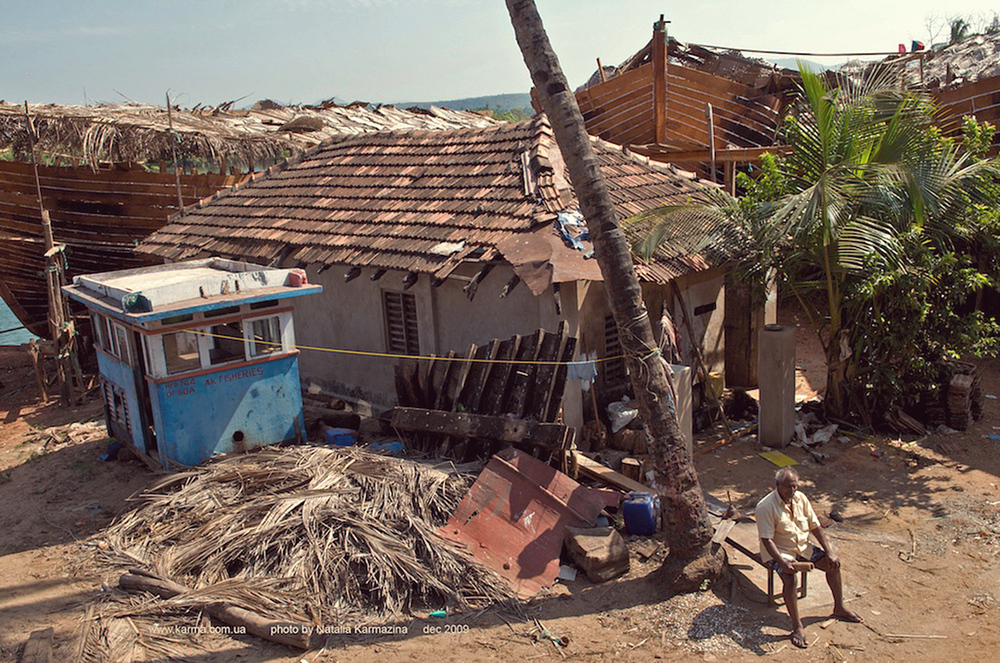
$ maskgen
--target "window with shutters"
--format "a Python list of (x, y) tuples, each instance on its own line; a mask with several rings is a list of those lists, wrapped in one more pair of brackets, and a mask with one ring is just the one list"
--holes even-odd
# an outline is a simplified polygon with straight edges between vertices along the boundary
[(625, 361), (622, 357), (623, 353), (617, 326), (612, 316), (608, 315), (605, 319), (605, 358), (608, 360), (604, 362), (604, 383), (607, 391), (613, 391), (617, 388), (623, 388), (627, 386), (627, 367)]
[(417, 322), (415, 294), (385, 291), (383, 296), (387, 343), (387, 351), (394, 354), (404, 354), (415, 355), (419, 354), (419, 344)]

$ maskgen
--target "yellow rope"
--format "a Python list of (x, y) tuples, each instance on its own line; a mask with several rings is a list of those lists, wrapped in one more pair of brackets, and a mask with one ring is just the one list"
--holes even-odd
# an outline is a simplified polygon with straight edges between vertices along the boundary
[[(478, 363), (513, 364), (566, 366), (573, 365), (583, 365), (591, 363), (601, 363), (614, 360), (627, 359), (626, 355), (598, 358), (592, 360), (568, 361), (523, 360), (513, 359), (482, 359), (462, 357), (451, 357), (435, 355), (416, 355), (385, 353), (311, 346), (295, 345), (295, 349), (302, 350), (324, 352), (360, 356), (385, 358)], [(186, 329), (181, 331), (206, 336), (243, 342), (244, 338), (217, 334), (193, 329)], [(254, 343), (282, 347), (282, 343), (264, 341), (255, 339)]]

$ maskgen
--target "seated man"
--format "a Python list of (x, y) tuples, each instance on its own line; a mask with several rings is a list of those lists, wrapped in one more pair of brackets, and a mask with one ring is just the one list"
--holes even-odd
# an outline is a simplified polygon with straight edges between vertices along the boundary
[[(783, 585), (783, 596), (792, 624), (791, 640), (796, 647), (805, 648), (807, 643), (798, 611), (796, 575), (792, 562), (810, 562), (825, 573), (834, 598), (833, 616), (844, 621), (860, 623), (863, 618), (844, 607), (840, 559), (832, 550), (809, 501), (798, 489), (799, 474), (792, 468), (781, 468), (775, 475), (776, 488), (757, 504), (756, 517), (761, 546), (760, 552), (762, 560), (780, 574)], [(808, 541), (811, 532), (822, 548), (817, 548)]]

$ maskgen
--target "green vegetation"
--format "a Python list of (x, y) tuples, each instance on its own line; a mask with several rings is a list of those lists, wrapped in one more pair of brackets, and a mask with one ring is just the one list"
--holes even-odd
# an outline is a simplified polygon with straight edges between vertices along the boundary
[(986, 154), (994, 128), (967, 118), (960, 139), (946, 138), (934, 125), (940, 120), (931, 98), (899, 90), (890, 76), (858, 83), (844, 79), (832, 85), (803, 69), (800, 102), (782, 125), (782, 141), (792, 149), (786, 157), (764, 159), (759, 178), (739, 177), (746, 194), (740, 201), (715, 192), (698, 211), (663, 208), (664, 224), (676, 213), (718, 214), (741, 226), (749, 237), (750, 251), (743, 273), (757, 284), (773, 269), (782, 291), (798, 300), (822, 343), (828, 366), (825, 405), (829, 413), (874, 422), (895, 406), (906, 407), (935, 396), (943, 377), (944, 359), (996, 351), (1000, 346), (1000, 327), (970, 306), (986, 288), (997, 288), (999, 272), (997, 261), (1000, 190), (996, 183), (1000, 168)]

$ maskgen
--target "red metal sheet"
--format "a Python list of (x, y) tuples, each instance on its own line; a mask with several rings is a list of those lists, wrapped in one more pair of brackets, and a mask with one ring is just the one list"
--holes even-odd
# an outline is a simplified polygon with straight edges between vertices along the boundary
[(559, 559), (566, 526), (593, 526), (607, 501), (606, 497), (586, 487), (529, 455), (510, 448), (495, 455), (462, 500), (449, 521), (440, 531), (444, 537), (465, 545), (476, 560), (507, 578), (519, 596), (529, 598), (541, 589), (552, 585), (559, 571)]

